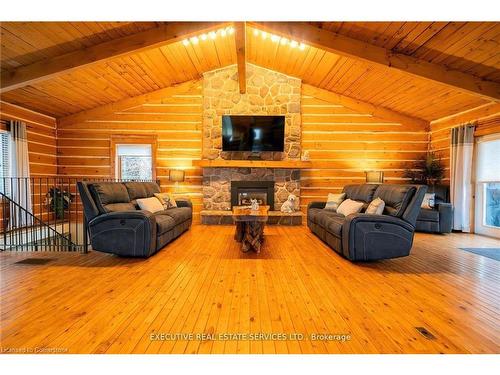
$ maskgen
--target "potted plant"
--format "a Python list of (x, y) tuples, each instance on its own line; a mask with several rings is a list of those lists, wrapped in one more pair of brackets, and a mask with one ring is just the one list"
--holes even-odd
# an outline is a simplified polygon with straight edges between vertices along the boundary
[(406, 169), (404, 173), (404, 177), (409, 178), (413, 184), (423, 184), (432, 185), (439, 184), (443, 178), (445, 169), (442, 162), (441, 158), (434, 152), (428, 152), (425, 157), (415, 162), (412, 168)]
[(69, 209), (71, 202), (73, 202), (75, 195), (68, 192), (60, 189), (56, 187), (51, 187), (46, 195), (46, 203), (51, 211), (54, 212), (57, 219), (63, 219), (65, 210)]

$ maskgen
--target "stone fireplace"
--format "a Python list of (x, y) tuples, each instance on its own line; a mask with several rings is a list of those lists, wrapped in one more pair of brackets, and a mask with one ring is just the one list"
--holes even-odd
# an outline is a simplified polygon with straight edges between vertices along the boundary
[[(237, 166), (215, 166), (203, 167), (203, 203), (202, 222), (210, 224), (231, 222), (230, 211), (234, 205), (249, 205), (252, 197), (270, 205), (273, 218), (278, 223), (289, 221), (289, 225), (300, 224), (300, 213), (285, 218), (279, 212), (283, 204), (291, 193), (297, 197), (296, 208), (300, 206), (300, 169), (272, 167), (273, 161), (300, 161), (301, 151), (301, 80), (247, 63), (246, 75), (247, 83), (246, 93), (240, 94), (238, 83), (238, 73), (236, 65), (205, 73), (203, 77), (203, 116), (202, 159), (209, 161), (250, 160), (251, 152), (222, 152), (222, 115), (283, 115), (285, 119), (285, 127), (284, 152), (261, 152), (259, 156), (263, 161), (270, 161), (272, 165), (255, 167), (249, 165)], [(227, 222), (220, 219), (226, 218)]]
[(203, 159), (232, 159), (244, 160), (249, 158), (252, 152), (228, 152), (222, 151), (222, 115), (285, 115), (285, 127), (284, 152), (261, 152), (260, 157), (265, 160), (300, 160), (301, 150), (301, 117), (300, 113), (301, 83), (300, 79), (292, 77), (247, 63), (246, 75), (247, 79), (247, 88), (245, 94), (240, 94), (238, 83), (238, 73), (236, 65), (205, 73), (203, 77)]
[(274, 207), (274, 181), (231, 181), (231, 208), (234, 206), (243, 206), (250, 205), (252, 199), (256, 199), (259, 205), (269, 205), (270, 207)]
[[(300, 170), (296, 169), (266, 168), (203, 168), (203, 205), (205, 210), (230, 210), (234, 202), (232, 199), (232, 183), (237, 182), (236, 186), (246, 182), (248, 187), (266, 187), (267, 192), (271, 197), (271, 210), (280, 210), (282, 204), (287, 200), (289, 195), (293, 194), (300, 198)], [(296, 204), (299, 205), (299, 198)], [(272, 186), (272, 191), (268, 189)]]

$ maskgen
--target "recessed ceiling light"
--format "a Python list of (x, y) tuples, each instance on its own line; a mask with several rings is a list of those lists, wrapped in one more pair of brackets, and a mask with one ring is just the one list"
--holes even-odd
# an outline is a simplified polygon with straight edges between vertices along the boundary
[(279, 37), (277, 35), (273, 35), (272, 34), (271, 39), (273, 42), (277, 42), (279, 41)]
[(225, 29), (221, 29), (220, 32), (222, 37), (225, 37), (226, 35), (226, 30)]
[(229, 27), (228, 30), (229, 34), (233, 34), (234, 32), (235, 31), (233, 27)]
[(282, 38), (280, 42), (281, 45), (286, 45), (288, 41), (286, 38)]
[(184, 40), (183, 41), (183, 45), (185, 46), (189, 45), (189, 41), (190, 40), (186, 39)]
[(198, 37), (195, 36), (195, 37), (190, 38), (191, 43), (196, 44), (197, 44), (199, 40), (198, 41)]
[(300, 50), (304, 50), (306, 46), (304, 46), (306, 45), (302, 43), (301, 42), (299, 46)]
[(213, 41), (216, 37), (216, 32), (213, 32), (213, 31), (209, 33), (209, 36)]
[(203, 34), (200, 36), (201, 40), (205, 41), (207, 38), (207, 34)]
[(255, 29), (254, 28), (254, 33), (253, 31), (254, 36), (258, 36), (259, 34), (259, 30)]
[(297, 47), (298, 43), (296, 41), (292, 40), (290, 43), (290, 47), (293, 48)]
[(262, 38), (262, 39), (266, 39), (267, 37), (267, 32), (263, 31), (261, 32)]

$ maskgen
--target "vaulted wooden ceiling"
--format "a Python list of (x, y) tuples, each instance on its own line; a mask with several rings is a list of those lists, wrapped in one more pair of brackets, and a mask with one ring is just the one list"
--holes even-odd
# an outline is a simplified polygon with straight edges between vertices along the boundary
[[(494, 93), (500, 82), (500, 24), (484, 22), (406, 22), (338, 23), (323, 22), (309, 24), (328, 33), (348, 37), (372, 46), (385, 48), (388, 54), (402, 54), (446, 69), (464, 73), (481, 81), (478, 86), (491, 83), (489, 95), (477, 95), (473, 92), (424, 78), (362, 59), (336, 53), (312, 39), (303, 50), (278, 43), (254, 31), (267, 29), (267, 25), (250, 23), (246, 30), (246, 60), (251, 63), (301, 78), (305, 83), (414, 117), (430, 121), (498, 101), (499, 93)], [(234, 34), (187, 44), (182, 43), (182, 36), (173, 32), (172, 43), (164, 45), (150, 43), (151, 48), (138, 48), (138, 52), (128, 53), (70, 70), (66, 73), (3, 92), (1, 96), (2, 100), (57, 117), (62, 117), (201, 77), (204, 72), (237, 63), (236, 44)], [(169, 24), (149, 22), (131, 23), (107, 22), (74, 22), (48, 23), (14, 22), (1, 24), (1, 69), (3, 77), (26, 66), (40, 66), (65, 54), (82, 51), (92, 55), (92, 48), (111, 41), (155, 31), (165, 26), (168, 33)], [(134, 39), (134, 43), (142, 43), (143, 39)], [(294, 35), (300, 41), (302, 34)]]

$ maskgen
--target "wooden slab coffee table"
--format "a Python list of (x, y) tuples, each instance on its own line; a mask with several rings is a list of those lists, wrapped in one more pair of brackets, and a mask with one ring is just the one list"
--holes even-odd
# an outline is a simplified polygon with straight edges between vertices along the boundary
[(268, 218), (269, 206), (260, 206), (258, 210), (253, 211), (245, 206), (233, 206), (233, 219), (236, 225), (235, 238), (236, 242), (241, 242), (241, 248), (243, 252), (247, 252), (252, 250), (259, 254), (264, 238), (264, 228)]

